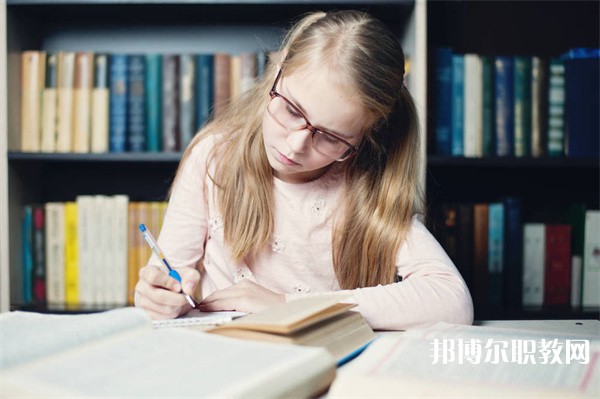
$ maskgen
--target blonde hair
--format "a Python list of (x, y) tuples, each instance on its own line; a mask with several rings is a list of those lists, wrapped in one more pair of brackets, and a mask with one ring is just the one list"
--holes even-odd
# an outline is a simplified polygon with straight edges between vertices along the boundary
[(357, 154), (346, 162), (346, 182), (345, 205), (336, 216), (332, 239), (334, 269), (341, 289), (348, 289), (391, 283), (396, 280), (396, 256), (421, 202), (418, 190), (419, 145), (417, 113), (411, 96), (403, 84), (404, 54), (395, 37), (380, 21), (363, 12), (353, 11), (339, 11), (328, 13), (309, 13), (292, 28), (255, 87), (232, 102), (223, 113), (198, 133), (185, 151), (179, 170), (195, 145), (209, 135), (216, 135), (217, 141), (209, 157), (209, 162), (214, 162), (215, 172), (210, 177), (218, 188), (217, 200), (223, 216), (225, 239), (235, 259), (251, 258), (265, 248), (273, 233), (273, 171), (267, 159), (262, 138), (262, 121), (269, 99), (268, 94), (279, 67), (283, 67), (287, 75), (307, 66), (328, 67), (335, 71), (338, 80), (354, 89), (371, 122)]

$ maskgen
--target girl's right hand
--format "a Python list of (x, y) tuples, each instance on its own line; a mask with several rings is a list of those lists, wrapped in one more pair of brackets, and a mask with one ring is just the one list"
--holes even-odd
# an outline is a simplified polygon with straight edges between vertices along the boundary
[(193, 296), (196, 287), (200, 280), (200, 274), (196, 269), (188, 267), (184, 267), (176, 269), (180, 275), (182, 280), (181, 284), (158, 267), (152, 265), (148, 265), (139, 270), (139, 279), (136, 285), (134, 297), (135, 306), (145, 309), (154, 320), (177, 318), (180, 315), (187, 313), (191, 308), (184, 296), (180, 293), (182, 286), (185, 293)]

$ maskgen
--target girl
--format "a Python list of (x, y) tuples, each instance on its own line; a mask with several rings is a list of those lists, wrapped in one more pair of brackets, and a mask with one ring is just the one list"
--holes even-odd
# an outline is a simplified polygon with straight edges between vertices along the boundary
[(154, 256), (140, 272), (134, 301), (156, 319), (176, 317), (191, 310), (180, 290), (192, 295), (200, 285), (203, 311), (230, 310), (257, 312), (269, 306), (303, 296), (335, 292), (353, 296), (358, 309), (374, 329), (404, 329), (437, 321), (472, 323), (473, 303), (464, 281), (439, 244), (416, 217), (422, 211), (418, 183), (420, 157), (418, 123), (414, 103), (404, 84), (404, 54), (393, 34), (378, 20), (359, 11), (308, 14), (290, 31), (279, 52), (274, 55), (260, 83), (232, 104), (227, 111), (196, 135), (183, 156), (171, 192), (170, 201), (158, 242), (183, 279), (181, 285), (163, 272)]

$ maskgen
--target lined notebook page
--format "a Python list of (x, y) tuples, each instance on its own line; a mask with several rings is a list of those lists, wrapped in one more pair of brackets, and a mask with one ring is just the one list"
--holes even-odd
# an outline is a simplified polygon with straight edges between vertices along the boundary
[(161, 320), (157, 320), (153, 321), (154, 328), (180, 327), (197, 326), (214, 326), (224, 324), (232, 321), (234, 319), (248, 314), (244, 312), (229, 311), (211, 312), (202, 312), (196, 309), (192, 309), (190, 312), (175, 319)]

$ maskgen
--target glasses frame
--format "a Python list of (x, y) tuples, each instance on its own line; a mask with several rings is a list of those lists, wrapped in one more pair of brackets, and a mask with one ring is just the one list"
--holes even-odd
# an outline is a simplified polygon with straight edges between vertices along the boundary
[[(276, 91), (276, 87), (282, 75), (283, 68), (280, 68), (278, 72), (277, 76), (269, 93), (271, 101), (275, 98), (278, 97), (284, 101), (305, 120), (305, 125), (294, 129), (291, 129), (283, 125), (269, 111), (269, 113), (278, 124), (288, 130), (293, 131), (297, 131), (306, 129), (311, 132), (311, 142), (314, 149), (321, 154), (336, 161), (343, 161), (353, 156), (358, 152), (358, 148), (336, 135), (321, 129), (318, 129), (312, 125), (308, 119), (302, 111), (283, 95)], [(314, 143), (314, 137), (317, 132), (338, 140), (343, 144), (349, 148), (339, 157), (335, 158), (320, 151)]]

